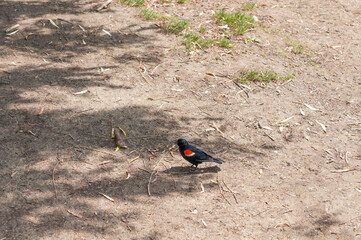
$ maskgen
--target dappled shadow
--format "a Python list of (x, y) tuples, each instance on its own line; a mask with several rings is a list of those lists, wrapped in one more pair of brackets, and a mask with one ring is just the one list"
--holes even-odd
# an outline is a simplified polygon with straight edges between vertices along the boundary
[[(206, 167), (200, 166), (197, 170), (188, 172), (192, 168), (180, 166), (189, 164), (178, 155), (172, 157), (171, 150), (175, 150), (174, 141), (180, 137), (191, 121), (211, 121), (207, 118), (186, 116), (179, 119), (166, 110), (155, 108), (155, 103), (135, 103), (127, 94), (137, 86), (133, 78), (123, 76), (131, 71), (127, 68), (129, 62), (156, 64), (162, 62), (164, 55), (154, 43), (158, 37), (154, 35), (139, 35), (155, 26), (141, 26), (132, 22), (115, 26), (87, 22), (81, 18), (92, 11), (91, 2), (79, 1), (58, 1), (54, 2), (36, 1), (0, 1), (0, 28), (5, 29), (21, 21), (19, 31), (8, 37), (4, 31), (0, 33), (0, 57), (16, 59), (14, 63), (0, 62), (0, 137), (0, 219), (5, 219), (0, 227), (0, 238), (15, 239), (49, 237), (68, 239), (74, 235), (50, 236), (60, 230), (81, 232), (98, 239), (106, 235), (118, 237), (113, 231), (117, 228), (117, 233), (137, 232), (134, 222), (145, 216), (136, 207), (147, 202), (151, 198), (165, 198), (171, 194), (192, 196), (201, 191), (200, 184), (209, 189), (218, 187), (210, 180), (221, 170), (221, 166)], [(215, 149), (219, 152), (238, 152), (243, 150), (217, 138), (209, 140), (204, 133), (194, 143), (204, 147), (205, 151)], [(119, 126), (126, 131), (124, 140), (128, 148), (115, 152), (115, 145), (111, 135), (111, 128)], [(95, 17), (103, 17), (106, 13), (94, 13)], [(26, 56), (17, 62), (17, 54)], [(150, 229), (149, 238), (157, 236)], [(115, 208), (107, 209), (107, 204), (113, 204)], [(107, 57), (112, 60), (96, 62)], [(138, 92), (149, 92), (145, 87)], [(84, 63), (80, 56), (89, 61)], [(89, 14), (86, 19), (92, 19)], [(137, 67), (134, 71), (139, 74)]]
[[(109, 50), (113, 51), (112, 55), (123, 54), (120, 49), (127, 49), (131, 46), (139, 47), (139, 51), (151, 53), (153, 51), (159, 56), (163, 55), (154, 48), (152, 42), (157, 40), (155, 36), (142, 36), (136, 33), (143, 29), (140, 25), (129, 22), (125, 26), (120, 24), (111, 27), (100, 24), (95, 25), (86, 20), (102, 18), (104, 14), (108, 14), (112, 11), (108, 8), (106, 13), (100, 12), (93, 12), (91, 3), (76, 1), (58, 1), (54, 2), (32, 1), (28, 2), (18, 1), (1, 1), (0, 8), (2, 13), (0, 16), (0, 28), (5, 30), (17, 24), (22, 23), (12, 31), (8, 32), (2, 31), (0, 34), (0, 56), (7, 56), (13, 54), (13, 50), (24, 52), (28, 55), (41, 57), (47, 61), (59, 63), (64, 63), (69, 62), (80, 54), (84, 55), (98, 52), (104, 50)], [(159, 58), (152, 56), (149, 60), (143, 56), (141, 61), (151, 62), (155, 61), (159, 62)], [(64, 15), (64, 17), (59, 17), (49, 20), (49, 14), (60, 16)]]
[[(164, 197), (170, 194), (193, 194), (200, 191), (199, 187), (202, 180), (204, 186), (210, 189), (216, 187), (209, 180), (219, 171), (219, 167), (202, 168), (190, 174), (179, 174), (175, 171), (187, 170), (188, 167), (171, 168), (167, 173), (164, 168), (154, 171), (154, 167), (158, 160), (172, 158), (168, 153), (175, 140), (180, 137), (178, 131), (182, 129), (182, 123), (186, 118), (179, 120), (170, 116), (168, 112), (146, 106), (129, 103), (122, 107), (115, 107), (111, 110), (98, 109), (86, 111), (67, 105), (62, 108), (47, 109), (41, 114), (34, 112), (33, 107), (38, 108), (39, 101), (36, 95), (37, 91), (44, 91), (44, 87), (53, 87), (60, 88), (58, 92), (53, 92), (48, 101), (56, 106), (61, 106), (65, 99), (72, 101), (75, 91), (84, 87), (101, 86), (110, 91), (127, 91), (133, 87), (119, 80), (116, 90), (108, 81), (103, 81), (104, 75), (95, 68), (66, 68), (60, 69), (43, 67), (32, 67), (18, 68), (10, 74), (3, 72), (0, 79), (4, 84), (0, 94), (8, 96), (0, 102), (2, 108), (0, 122), (1, 141), (0, 154), (2, 158), (0, 162), (0, 183), (2, 194), (1, 198), (0, 217), (8, 220), (0, 227), (1, 237), (12, 238), (20, 238), (26, 234), (31, 238), (48, 235), (56, 230), (73, 230), (94, 234), (112, 234), (111, 229), (121, 226), (122, 231), (136, 230), (130, 216), (137, 218), (137, 211), (126, 210), (122, 206), (118, 212), (110, 212), (95, 204), (105, 198), (99, 193), (104, 193), (112, 197), (120, 206), (125, 202), (134, 204), (145, 202), (144, 197)], [(127, 133), (126, 139), (127, 149), (114, 152), (114, 141), (110, 137), (111, 127), (121, 126)], [(95, 99), (101, 103), (101, 99), (91, 92), (80, 97), (91, 101)], [(217, 145), (220, 149), (228, 146), (215, 142), (207, 142), (210, 146)], [(132, 164), (126, 161), (138, 155), (140, 159)], [(69, 89), (68, 94), (63, 89)]]
[[(216, 167), (197, 170), (199, 174), (195, 173), (178, 175), (174, 170), (181, 171), (188, 168), (173, 168), (169, 171), (154, 172), (149, 188), (148, 186), (155, 163), (169, 154), (161, 152), (177, 138), (177, 131), (180, 127), (178, 121), (169, 117), (166, 112), (156, 111), (146, 106), (130, 106), (110, 111), (101, 111), (78, 114), (71, 110), (59, 111), (48, 111), (40, 116), (35, 115), (26, 110), (5, 110), (6, 115), (1, 120), (3, 133), (0, 154), (5, 157), (0, 162), (1, 168), (0, 173), (3, 196), (1, 202), (0, 214), (2, 219), (9, 219), (0, 228), (7, 238), (21, 237), (26, 231), (29, 237), (47, 236), (47, 233), (57, 229), (84, 231), (90, 233), (106, 233), (111, 234), (110, 230), (119, 224), (126, 230), (133, 227), (131, 223), (122, 220), (129, 213), (121, 211), (111, 213), (88, 203), (105, 198), (99, 193), (104, 193), (110, 196), (119, 204), (123, 202), (140, 203), (150, 194), (154, 197), (161, 197), (171, 194), (192, 194), (199, 191), (200, 182), (209, 189), (216, 187), (208, 180), (220, 169)], [(128, 149), (115, 153), (113, 140), (99, 136), (109, 136), (111, 126), (108, 121), (112, 118), (115, 125), (120, 124), (129, 137), (127, 141)], [(126, 154), (135, 150), (145, 162), (140, 169), (128, 163)], [(30, 129), (36, 136), (16, 130), (21, 129)], [(157, 135), (153, 138), (130, 138), (140, 136)], [(161, 149), (152, 155), (147, 149)], [(110, 163), (103, 166), (98, 163), (105, 160)], [(22, 224), (21, 228), (15, 229), (18, 224)], [(97, 152), (91, 149), (103, 151)]]
[(323, 236), (328, 232), (330, 227), (332, 226), (340, 223), (338, 219), (333, 215), (322, 212), (316, 210), (315, 213), (319, 212), (319, 215), (314, 217), (317, 218), (311, 222), (307, 225), (304, 223), (294, 226), (293, 228), (295, 231), (308, 238), (317, 238), (321, 236), (319, 235)]

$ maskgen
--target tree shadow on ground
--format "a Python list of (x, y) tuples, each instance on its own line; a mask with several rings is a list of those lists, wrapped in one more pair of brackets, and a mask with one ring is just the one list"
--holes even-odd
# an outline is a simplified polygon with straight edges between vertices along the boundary
[[(39, 116), (30, 113), (26, 110), (4, 110), (8, 117), (2, 118), (2, 129), (3, 134), (0, 154), (5, 157), (1, 159), (0, 183), (2, 187), (1, 208), (1, 219), (8, 219), (0, 228), (6, 238), (23, 237), (26, 231), (29, 237), (47, 236), (47, 233), (57, 229), (85, 231), (89, 233), (105, 233), (119, 224), (123, 226), (125, 230), (132, 226), (121, 221), (128, 213), (123, 211), (111, 213), (90, 203), (104, 198), (100, 193), (110, 195), (119, 205), (123, 202), (141, 203), (150, 192), (153, 197), (163, 197), (169, 194), (191, 194), (199, 191), (200, 181), (206, 181), (217, 171), (206, 171), (202, 174), (188, 174), (179, 176), (174, 172), (153, 172), (157, 162), (163, 159), (167, 159), (166, 147), (177, 138), (177, 131), (180, 127), (179, 122), (175, 119), (170, 118), (166, 112), (159, 111), (155, 112), (152, 108), (141, 106), (129, 106), (110, 111), (99, 111), (92, 113), (75, 114), (71, 110), (59, 111), (50, 111)], [(158, 135), (154, 138), (131, 139), (127, 143), (129, 148), (122, 152), (115, 153), (113, 140), (100, 137), (109, 135), (111, 127), (109, 123), (110, 118), (121, 124), (122, 128), (127, 129), (128, 136)], [(128, 152), (137, 151), (141, 156), (138, 163), (129, 163)], [(35, 135), (16, 131), (16, 129), (30, 129)], [(150, 154), (147, 149), (163, 149), (156, 153)], [(212, 188), (212, 183), (204, 183), (205, 187)], [(153, 171), (151, 187), (147, 187)], [(16, 229), (17, 224), (22, 224), (22, 228)], [(109, 163), (101, 165), (104, 161)], [(137, 214), (131, 211), (132, 215)]]
[[(163, 57), (154, 45), (154, 36), (143, 37), (134, 32), (134, 24), (123, 26), (109, 36), (100, 25), (82, 30), (79, 25), (86, 27), (84, 23), (76, 19), (70, 21), (58, 18), (52, 20), (59, 28), (55, 27), (45, 16), (51, 13), (66, 14), (74, 17), (83, 14), (83, 9), (77, 1), (58, 1), (54, 3), (38, 1), (23, 2), (15, 1), (1, 1), (0, 8), (7, 13), (0, 16), (0, 28), (5, 29), (23, 19), (29, 18), (29, 24), (21, 27), (19, 34), (8, 36), (3, 32), (0, 36), (1, 57), (8, 57), (15, 52), (32, 54), (31, 58), (41, 57), (55, 65), (30, 63), (8, 68), (0, 73), (0, 131), (1, 135), (0, 150), (0, 219), (4, 219), (0, 228), (0, 238), (17, 239), (47, 237), (61, 238), (61, 236), (51, 236), (55, 230), (70, 230), (85, 233), (92, 233), (91, 237), (100, 238), (106, 234), (112, 235), (115, 228), (123, 227), (120, 232), (135, 231), (132, 222), (136, 221), (140, 213), (132, 208), (135, 204), (144, 203), (150, 193), (153, 197), (164, 198), (171, 194), (191, 195), (200, 191), (199, 186), (201, 182), (209, 189), (216, 188), (215, 184), (209, 181), (219, 171), (218, 167), (210, 168), (206, 167), (196, 172), (176, 174), (189, 168), (167, 166), (168, 162), (179, 165), (169, 152), (175, 140), (180, 137), (191, 119), (187, 117), (177, 118), (165, 110), (157, 109), (150, 104), (136, 104), (129, 101), (124, 105), (106, 106), (96, 92), (90, 91), (78, 97), (73, 94), (81, 90), (99, 86), (110, 94), (125, 94), (135, 86), (122, 79), (112, 79), (111, 75), (103, 72), (102, 69), (117, 69), (117, 64), (106, 64), (101, 67), (84, 66), (80, 63), (74, 64), (73, 59), (78, 55), (91, 53), (98, 54), (104, 50), (124, 51), (111, 59), (121, 62), (137, 61), (158, 64)], [(121, 126), (127, 133), (126, 139), (127, 149), (118, 152), (114, 151), (114, 142), (110, 137), (111, 127)], [(202, 141), (206, 151), (215, 148), (219, 151), (225, 150), (240, 150), (226, 142), (213, 139)], [(109, 201), (102, 193), (112, 197), (119, 210), (115, 212), (104, 208)], [(40, 114), (41, 104), (46, 104), (50, 107)], [(139, 46), (139, 50), (129, 50), (130, 46)], [(191, 121), (204, 121), (203, 117)]]
[[(33, 110), (40, 106), (35, 94), (45, 87), (59, 87), (69, 89), (69, 93), (57, 92), (58, 96), (50, 96), (49, 101), (56, 106), (61, 106), (70, 95), (70, 101), (74, 96), (72, 92), (79, 88), (85, 81), (87, 86), (98, 86), (102, 75), (94, 74), (95, 68), (35, 68), (25, 67), (17, 69), (10, 74), (3, 73), (0, 79), (4, 84), (0, 94), (7, 97), (0, 103), (2, 108), (0, 121), (1, 125), (0, 166), (1, 205), (0, 210), (1, 219), (7, 219), (0, 227), (1, 237), (14, 238), (47, 236), (56, 230), (74, 230), (100, 236), (105, 233), (110, 234), (111, 229), (122, 225), (125, 231), (134, 228), (129, 216), (136, 218), (138, 212), (120, 207), (119, 212), (110, 212), (94, 203), (105, 197), (99, 193), (109, 194), (120, 205), (125, 202), (132, 203), (142, 203), (149, 193), (154, 197), (164, 197), (170, 194), (193, 194), (200, 191), (198, 186), (202, 180), (205, 187), (211, 189), (215, 186), (207, 181), (217, 172), (216, 168), (205, 168), (203, 172), (177, 175), (173, 170), (184, 170), (189, 168), (174, 168), (169, 171), (153, 170), (159, 160), (174, 160), (169, 154), (169, 149), (181, 133), (183, 121), (188, 122), (186, 118), (178, 119), (173, 117), (166, 111), (158, 110), (150, 106), (130, 104), (110, 110), (82, 111), (68, 105), (59, 108), (49, 109), (40, 114)], [(126, 141), (128, 149), (114, 153), (114, 141), (110, 137), (111, 127), (120, 126), (127, 131)], [(116, 91), (106, 82), (101, 82), (102, 87)], [(223, 146), (217, 142), (208, 141), (210, 146), (215, 145), (226, 148), (227, 144)], [(139, 162), (130, 163), (129, 159), (139, 155)], [(126, 85), (120, 89), (125, 92), (131, 89)], [(93, 99), (97, 96), (90, 95), (83, 98)], [(150, 189), (148, 186), (152, 174)]]
[[(70, 63), (72, 59), (82, 54), (94, 54), (105, 50), (109, 50), (113, 51), (114, 55), (122, 55), (121, 50), (128, 49), (132, 46), (138, 47), (139, 51), (143, 53), (149, 53), (150, 60), (143, 56), (142, 61), (152, 62), (155, 61), (159, 62), (162, 54), (154, 49), (153, 42), (157, 40), (155, 36), (142, 36), (136, 33), (144, 28), (139, 25), (130, 23), (125, 26), (112, 27), (92, 24), (82, 18), (92, 19), (92, 15), (96, 18), (100, 18), (112, 11), (108, 9), (106, 13), (102, 13), (94, 12), (90, 9), (84, 11), (84, 5), (92, 5), (87, 3), (82, 4), (76, 1), (57, 1), (53, 3), (40, 1), (21, 2), (17, 1), (1, 1), (0, 6), (1, 12), (3, 13), (0, 17), (0, 29), (7, 29), (22, 21), (24, 22), (17, 28), (19, 31), (13, 34), (4, 31), (0, 35), (0, 56), (7, 56), (12, 55), (14, 50), (21, 52), (34, 57), (39, 57), (48, 61), (59, 63)], [(59, 17), (49, 20), (48, 15), (53, 14), (57, 16), (65, 15), (68, 20)], [(123, 61), (128, 55), (118, 58)]]

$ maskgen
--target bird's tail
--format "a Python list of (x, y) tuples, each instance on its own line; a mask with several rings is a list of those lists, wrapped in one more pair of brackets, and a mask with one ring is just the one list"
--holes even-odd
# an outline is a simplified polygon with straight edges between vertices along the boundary
[(224, 163), (225, 161), (219, 158), (213, 158), (213, 162), (220, 164)]

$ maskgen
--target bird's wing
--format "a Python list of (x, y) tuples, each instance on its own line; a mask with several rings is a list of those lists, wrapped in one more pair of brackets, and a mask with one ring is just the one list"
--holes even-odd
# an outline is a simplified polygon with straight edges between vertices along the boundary
[(189, 150), (197, 154), (197, 158), (200, 160), (208, 160), (212, 159), (212, 157), (203, 151), (197, 148), (190, 145), (189, 148)]

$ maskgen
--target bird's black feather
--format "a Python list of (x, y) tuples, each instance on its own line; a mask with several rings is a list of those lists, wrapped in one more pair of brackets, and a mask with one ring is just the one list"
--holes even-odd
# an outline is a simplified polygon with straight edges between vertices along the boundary
[[(184, 139), (178, 139), (177, 143), (179, 147), (179, 150), (183, 158), (189, 162), (193, 165), (198, 166), (198, 164), (205, 162), (214, 162), (220, 164), (221, 164), (226, 161), (219, 158), (214, 158), (203, 151), (191, 145)], [(188, 155), (185, 154), (188, 153)]]

